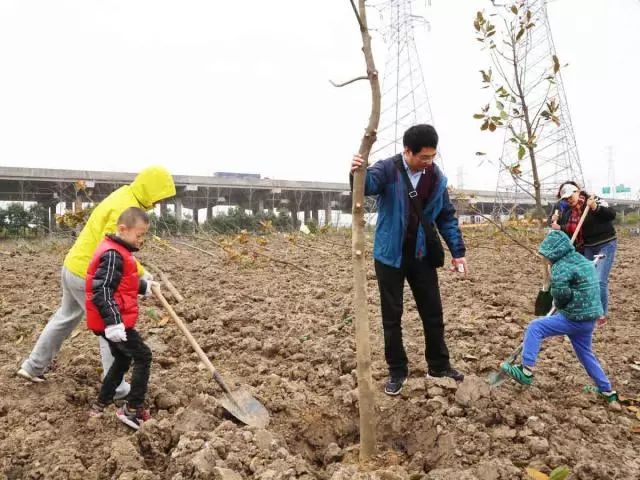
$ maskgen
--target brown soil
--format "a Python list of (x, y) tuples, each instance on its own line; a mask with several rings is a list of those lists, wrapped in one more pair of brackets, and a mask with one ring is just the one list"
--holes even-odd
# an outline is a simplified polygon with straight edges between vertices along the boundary
[[(352, 322), (350, 250), (346, 239), (333, 236), (293, 243), (280, 235), (267, 236), (269, 254), (318, 273), (314, 275), (255, 256), (232, 260), (211, 244), (185, 239), (220, 256), (216, 259), (179, 245), (180, 254), (148, 247), (139, 257), (164, 268), (187, 301), (174, 306), (215, 364), (232, 385), (246, 384), (271, 413), (271, 424), (264, 430), (242, 426), (231, 419), (215, 401), (221, 392), (156, 300), (144, 302), (139, 327), (155, 354), (148, 398), (153, 418), (136, 434), (115, 419), (112, 407), (104, 418), (88, 420), (87, 411), (99, 388), (100, 366), (96, 338), (82, 325), (64, 345), (46, 383), (34, 385), (13, 376), (60, 300), (59, 271), (67, 245), (3, 244), (0, 250), (16, 252), (13, 256), (0, 255), (0, 480), (9, 479), (241, 479), (470, 479), (491, 480), (524, 478), (524, 467), (531, 466), (547, 472), (564, 463), (572, 469), (572, 479), (640, 479), (639, 435), (630, 432), (638, 422), (629, 410), (615, 411), (581, 388), (590, 382), (565, 339), (552, 339), (543, 345), (535, 385), (527, 390), (508, 382), (489, 392), (484, 379), (517, 345), (530, 318), (540, 279), (539, 266), (517, 247), (502, 246), (496, 251), (488, 241), (468, 253), (472, 273), (468, 279), (442, 270), (440, 277), (449, 345), (454, 365), (468, 375), (464, 383), (424, 381), (423, 334), (416, 310), (406, 288), (405, 341), (411, 364), (411, 379), (399, 398), (390, 398), (380, 392), (386, 373), (383, 356), (378, 294), (372, 265), (369, 261), (368, 284), (374, 376), (377, 388), (379, 456), (363, 468), (357, 468), (358, 422), (354, 334)], [(595, 350), (617, 389), (631, 397), (637, 393), (640, 374), (628, 366), (640, 358), (637, 321), (640, 308), (636, 285), (640, 267), (640, 240), (622, 239), (611, 280), (612, 299), (609, 325), (594, 335)]]

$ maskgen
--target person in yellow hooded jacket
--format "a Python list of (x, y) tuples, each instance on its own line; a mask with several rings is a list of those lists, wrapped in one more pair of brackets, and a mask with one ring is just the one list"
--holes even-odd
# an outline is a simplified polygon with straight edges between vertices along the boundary
[[(172, 176), (163, 166), (152, 166), (140, 171), (131, 184), (120, 187), (97, 205), (65, 258), (61, 274), (62, 292), (61, 305), (45, 326), (28, 358), (24, 361), (16, 375), (36, 383), (45, 381), (44, 372), (59, 351), (64, 340), (68, 338), (85, 314), (85, 279), (90, 261), (99, 243), (104, 239), (106, 234), (115, 232), (117, 219), (123, 211), (130, 207), (137, 207), (148, 211), (159, 201), (175, 196), (176, 191)], [(99, 337), (103, 371), (107, 373), (114, 359), (103, 337)], [(116, 393), (116, 398), (125, 398), (130, 386), (123, 380)], [(152, 280), (150, 276), (138, 262), (138, 274), (147, 280)]]

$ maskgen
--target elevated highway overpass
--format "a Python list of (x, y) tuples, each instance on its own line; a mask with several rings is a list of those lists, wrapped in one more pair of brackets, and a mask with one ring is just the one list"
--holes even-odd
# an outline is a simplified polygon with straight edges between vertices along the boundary
[[(296, 215), (300, 211), (304, 212), (305, 218), (316, 217), (319, 210), (339, 210), (346, 213), (351, 211), (351, 195), (348, 183), (282, 180), (244, 176), (214, 175), (208, 176), (174, 175), (177, 191), (177, 196), (160, 205), (162, 214), (168, 212), (167, 206), (172, 205), (172, 211), (181, 216), (183, 208), (191, 210), (195, 220), (200, 220), (197, 213), (204, 208), (207, 219), (212, 213), (212, 208), (219, 205), (232, 205), (255, 211), (284, 208)], [(69, 210), (77, 203), (100, 201), (115, 189), (134, 180), (135, 173), (42, 168), (6, 167), (0, 166), (0, 201), (20, 201), (37, 202), (53, 209), (63, 201)], [(461, 214), (470, 214), (474, 208), (487, 215), (493, 211), (496, 191), (465, 189), (452, 191), (451, 195)], [(523, 193), (509, 197), (506, 207), (517, 206), (518, 211), (523, 212), (534, 206), (533, 198)], [(640, 200), (608, 199), (609, 203), (623, 212), (640, 208)], [(552, 196), (544, 199), (547, 204), (556, 201)], [(77, 191), (78, 182), (82, 182), (84, 189)]]

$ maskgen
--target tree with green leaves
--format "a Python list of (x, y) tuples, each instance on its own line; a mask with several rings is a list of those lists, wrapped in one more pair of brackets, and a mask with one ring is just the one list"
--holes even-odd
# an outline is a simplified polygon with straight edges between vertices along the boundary
[(541, 218), (545, 215), (542, 206), (542, 188), (545, 177), (541, 169), (540, 153), (547, 145), (540, 145), (540, 138), (548, 133), (544, 130), (559, 127), (563, 119), (560, 107), (560, 96), (555, 86), (559, 79), (560, 63), (556, 54), (537, 45), (536, 35), (548, 35), (548, 31), (536, 32), (536, 22), (546, 22), (545, 2), (520, 0), (499, 6), (494, 3), (492, 13), (477, 12), (473, 23), (477, 38), (490, 59), (491, 65), (488, 69), (480, 71), (483, 88), (490, 91), (492, 99), (473, 116), (481, 122), (481, 130), (491, 132), (506, 130), (515, 155), (502, 154), (499, 160), (501, 167), (510, 174), (517, 188), (531, 196), (535, 201), (535, 216)]
[(3, 232), (6, 228), (6, 221), (7, 215), (6, 210), (0, 207), (0, 233), (4, 233)]
[(5, 209), (6, 220), (5, 220), (8, 233), (12, 235), (16, 235), (25, 234), (28, 228), (31, 219), (29, 213), (21, 203), (12, 203)]
[(49, 212), (48, 208), (41, 204), (36, 203), (30, 206), (28, 210), (30, 218), (30, 224), (34, 227), (41, 232), (46, 232), (49, 227)]

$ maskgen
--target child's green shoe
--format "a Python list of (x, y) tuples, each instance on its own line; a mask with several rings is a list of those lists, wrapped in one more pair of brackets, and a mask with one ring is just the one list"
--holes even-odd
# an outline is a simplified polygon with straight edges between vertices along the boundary
[(598, 394), (605, 399), (608, 403), (617, 402), (619, 401), (618, 393), (614, 390), (608, 392), (600, 391), (599, 389)]
[(600, 389), (592, 385), (588, 385), (584, 387), (584, 392), (590, 392), (595, 393), (602, 398), (604, 398), (608, 403), (619, 402), (619, 397), (616, 390), (608, 391), (608, 392), (600, 390)]
[(526, 386), (530, 386), (533, 381), (533, 374), (529, 374), (525, 373), (521, 365), (513, 365), (509, 363), (505, 362), (501, 364), (501, 370), (507, 375), (522, 385)]

